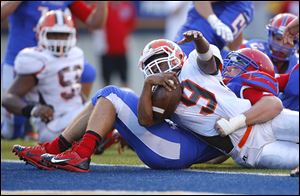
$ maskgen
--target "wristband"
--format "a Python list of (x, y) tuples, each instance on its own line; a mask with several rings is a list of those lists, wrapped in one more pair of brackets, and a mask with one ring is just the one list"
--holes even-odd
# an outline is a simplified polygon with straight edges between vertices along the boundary
[(32, 117), (31, 116), (31, 112), (35, 106), (36, 105), (29, 105), (25, 106), (23, 109), (22, 107), (22, 111), (21, 111), (23, 116), (27, 117), (28, 118)]
[(233, 128), (235, 130), (239, 129), (243, 127), (244, 127), (248, 126), (246, 124), (246, 116), (244, 114), (240, 114), (242, 115), (239, 115), (230, 119), (229, 118), (229, 123)]
[(200, 53), (197, 51), (198, 56), (201, 61), (206, 61), (210, 60), (213, 56), (213, 53), (211, 49), (211, 45), (209, 45), (209, 48), (207, 52), (205, 53)]

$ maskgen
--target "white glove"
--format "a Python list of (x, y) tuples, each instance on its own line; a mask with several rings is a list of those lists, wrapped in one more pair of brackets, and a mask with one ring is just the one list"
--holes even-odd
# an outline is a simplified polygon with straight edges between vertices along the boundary
[(213, 15), (209, 15), (209, 17), (207, 19), (208, 22), (211, 26), (216, 32), (218, 36), (222, 37), (226, 42), (232, 42), (233, 40), (233, 34), (230, 28), (221, 21), (216, 15), (212, 14)]
[(216, 122), (215, 127), (216, 131), (218, 132), (220, 136), (224, 137), (230, 134), (240, 128), (245, 127), (246, 127), (246, 116), (242, 114), (241, 115), (231, 118), (228, 120), (222, 118)]

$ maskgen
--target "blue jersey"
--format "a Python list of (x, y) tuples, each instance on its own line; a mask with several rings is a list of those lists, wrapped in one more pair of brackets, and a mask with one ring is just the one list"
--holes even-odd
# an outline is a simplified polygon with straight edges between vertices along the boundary
[[(270, 51), (268, 42), (264, 40), (258, 39), (253, 39), (251, 40), (250, 40), (244, 44), (243, 43), (243, 47), (250, 48), (254, 48), (259, 50), (268, 55), (268, 57), (272, 60)], [(289, 57), (288, 66), (287, 70), (284, 72), (287, 73), (292, 70), (294, 66), (298, 63), (299, 59), (298, 55), (295, 53)], [(275, 63), (276, 62), (272, 62), (274, 63), (274, 69), (275, 73), (278, 73), (278, 69)]]
[(299, 65), (296, 65), (292, 70), (287, 84), (283, 92), (279, 96), (280, 100), (281, 99), (284, 106), (284, 107), (292, 110), (299, 111)]
[[(215, 14), (218, 18), (232, 30), (234, 38), (235, 38), (243, 31), (245, 27), (249, 25), (253, 18), (253, 3), (250, 1), (233, 1), (231, 2), (218, 2), (212, 3), (212, 7)], [(204, 36), (210, 44), (216, 45), (221, 51), (226, 44), (226, 43), (221, 37), (217, 35), (205, 18), (198, 14), (194, 6), (189, 10), (186, 22), (184, 24), (178, 32), (176, 36), (174, 41), (177, 42), (183, 38), (183, 33), (189, 30), (196, 30), (202, 32)], [(188, 55), (194, 48), (194, 43), (190, 42), (181, 45), (183, 51)]]
[(73, 3), (73, 1), (23, 1), (19, 6), (12, 15), (9, 16), (9, 31), (8, 44), (4, 61), (5, 64), (14, 65), (14, 60), (19, 51), (27, 47), (33, 47), (37, 45), (36, 35), (34, 30), (37, 23), (43, 12), (50, 10), (59, 9), (63, 10)]
[(108, 86), (98, 91), (92, 98), (92, 103), (94, 106), (100, 97), (104, 97), (111, 101), (116, 110), (116, 118), (114, 126), (122, 136), (135, 151), (142, 161), (151, 168), (156, 169), (181, 169), (186, 168), (196, 163), (205, 162), (223, 154), (199, 139), (191, 133), (185, 130), (176, 127), (166, 122), (163, 122), (152, 126), (146, 127), (141, 126), (138, 121), (137, 113), (138, 97), (132, 91), (124, 90), (114, 86)]

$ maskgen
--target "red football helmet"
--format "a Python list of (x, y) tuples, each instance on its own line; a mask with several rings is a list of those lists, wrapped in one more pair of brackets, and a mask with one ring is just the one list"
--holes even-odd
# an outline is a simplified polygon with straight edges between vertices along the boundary
[(289, 13), (280, 13), (282, 14), (278, 14), (273, 18), (271, 19), (269, 24), (267, 25), (268, 35), (269, 52), (272, 57), (278, 60), (283, 61), (289, 60), (289, 56), (293, 54), (298, 48), (299, 47), (298, 43), (298, 39), (294, 39), (294, 47), (291, 47), (283, 46), (283, 44), (276, 43), (275, 40), (282, 40), (283, 38), (283, 33), (287, 25), (295, 19), (298, 17), (294, 15)]
[[(261, 71), (268, 74), (273, 77), (275, 76), (274, 67), (273, 63), (267, 55), (257, 49), (251, 48), (243, 48), (236, 51), (234, 51), (230, 52), (224, 60), (224, 68), (222, 72), (222, 75), (226, 82), (227, 82), (233, 78), (238, 76), (243, 73), (250, 71), (257, 71), (255, 70)], [(234, 68), (238, 70), (239, 70), (239, 72), (232, 75), (230, 73), (233, 67)]]
[[(40, 18), (36, 30), (37, 28), (38, 45), (50, 51), (53, 55), (57, 56), (61, 56), (68, 53), (71, 48), (75, 46), (76, 42), (76, 31), (71, 15), (67, 14), (60, 10), (50, 10)], [(65, 34), (62, 39), (61, 34)]]
[[(165, 39), (158, 39), (150, 42), (145, 46), (142, 52), (141, 56), (139, 60), (139, 67), (146, 77), (153, 74), (173, 71), (178, 72), (181, 68), (182, 67), (185, 60), (185, 54), (177, 44), (169, 40)], [(162, 68), (161, 65), (163, 62), (167, 62), (168, 66), (167, 68)]]

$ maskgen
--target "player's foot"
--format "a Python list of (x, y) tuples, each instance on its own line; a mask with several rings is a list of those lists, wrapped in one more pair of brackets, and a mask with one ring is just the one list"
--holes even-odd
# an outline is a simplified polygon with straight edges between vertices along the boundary
[(27, 147), (19, 145), (14, 145), (12, 151), (13, 152), (17, 155), (19, 156), (20, 160), (24, 160), (25, 162), (30, 164), (40, 169), (53, 170), (54, 168), (49, 167), (41, 162), (41, 155), (45, 153), (47, 153), (45, 148), (42, 143), (41, 145), (31, 146)]
[(290, 174), (290, 176), (295, 177), (299, 177), (299, 165), (298, 167), (292, 170)]
[(43, 163), (49, 165), (50, 167), (54, 167), (59, 169), (63, 169), (68, 171), (81, 172), (89, 172), (90, 158), (81, 158), (78, 154), (77, 152), (70, 150), (68, 151), (66, 151), (57, 155), (49, 154), (48, 153), (44, 154), (41, 156), (42, 160)]

